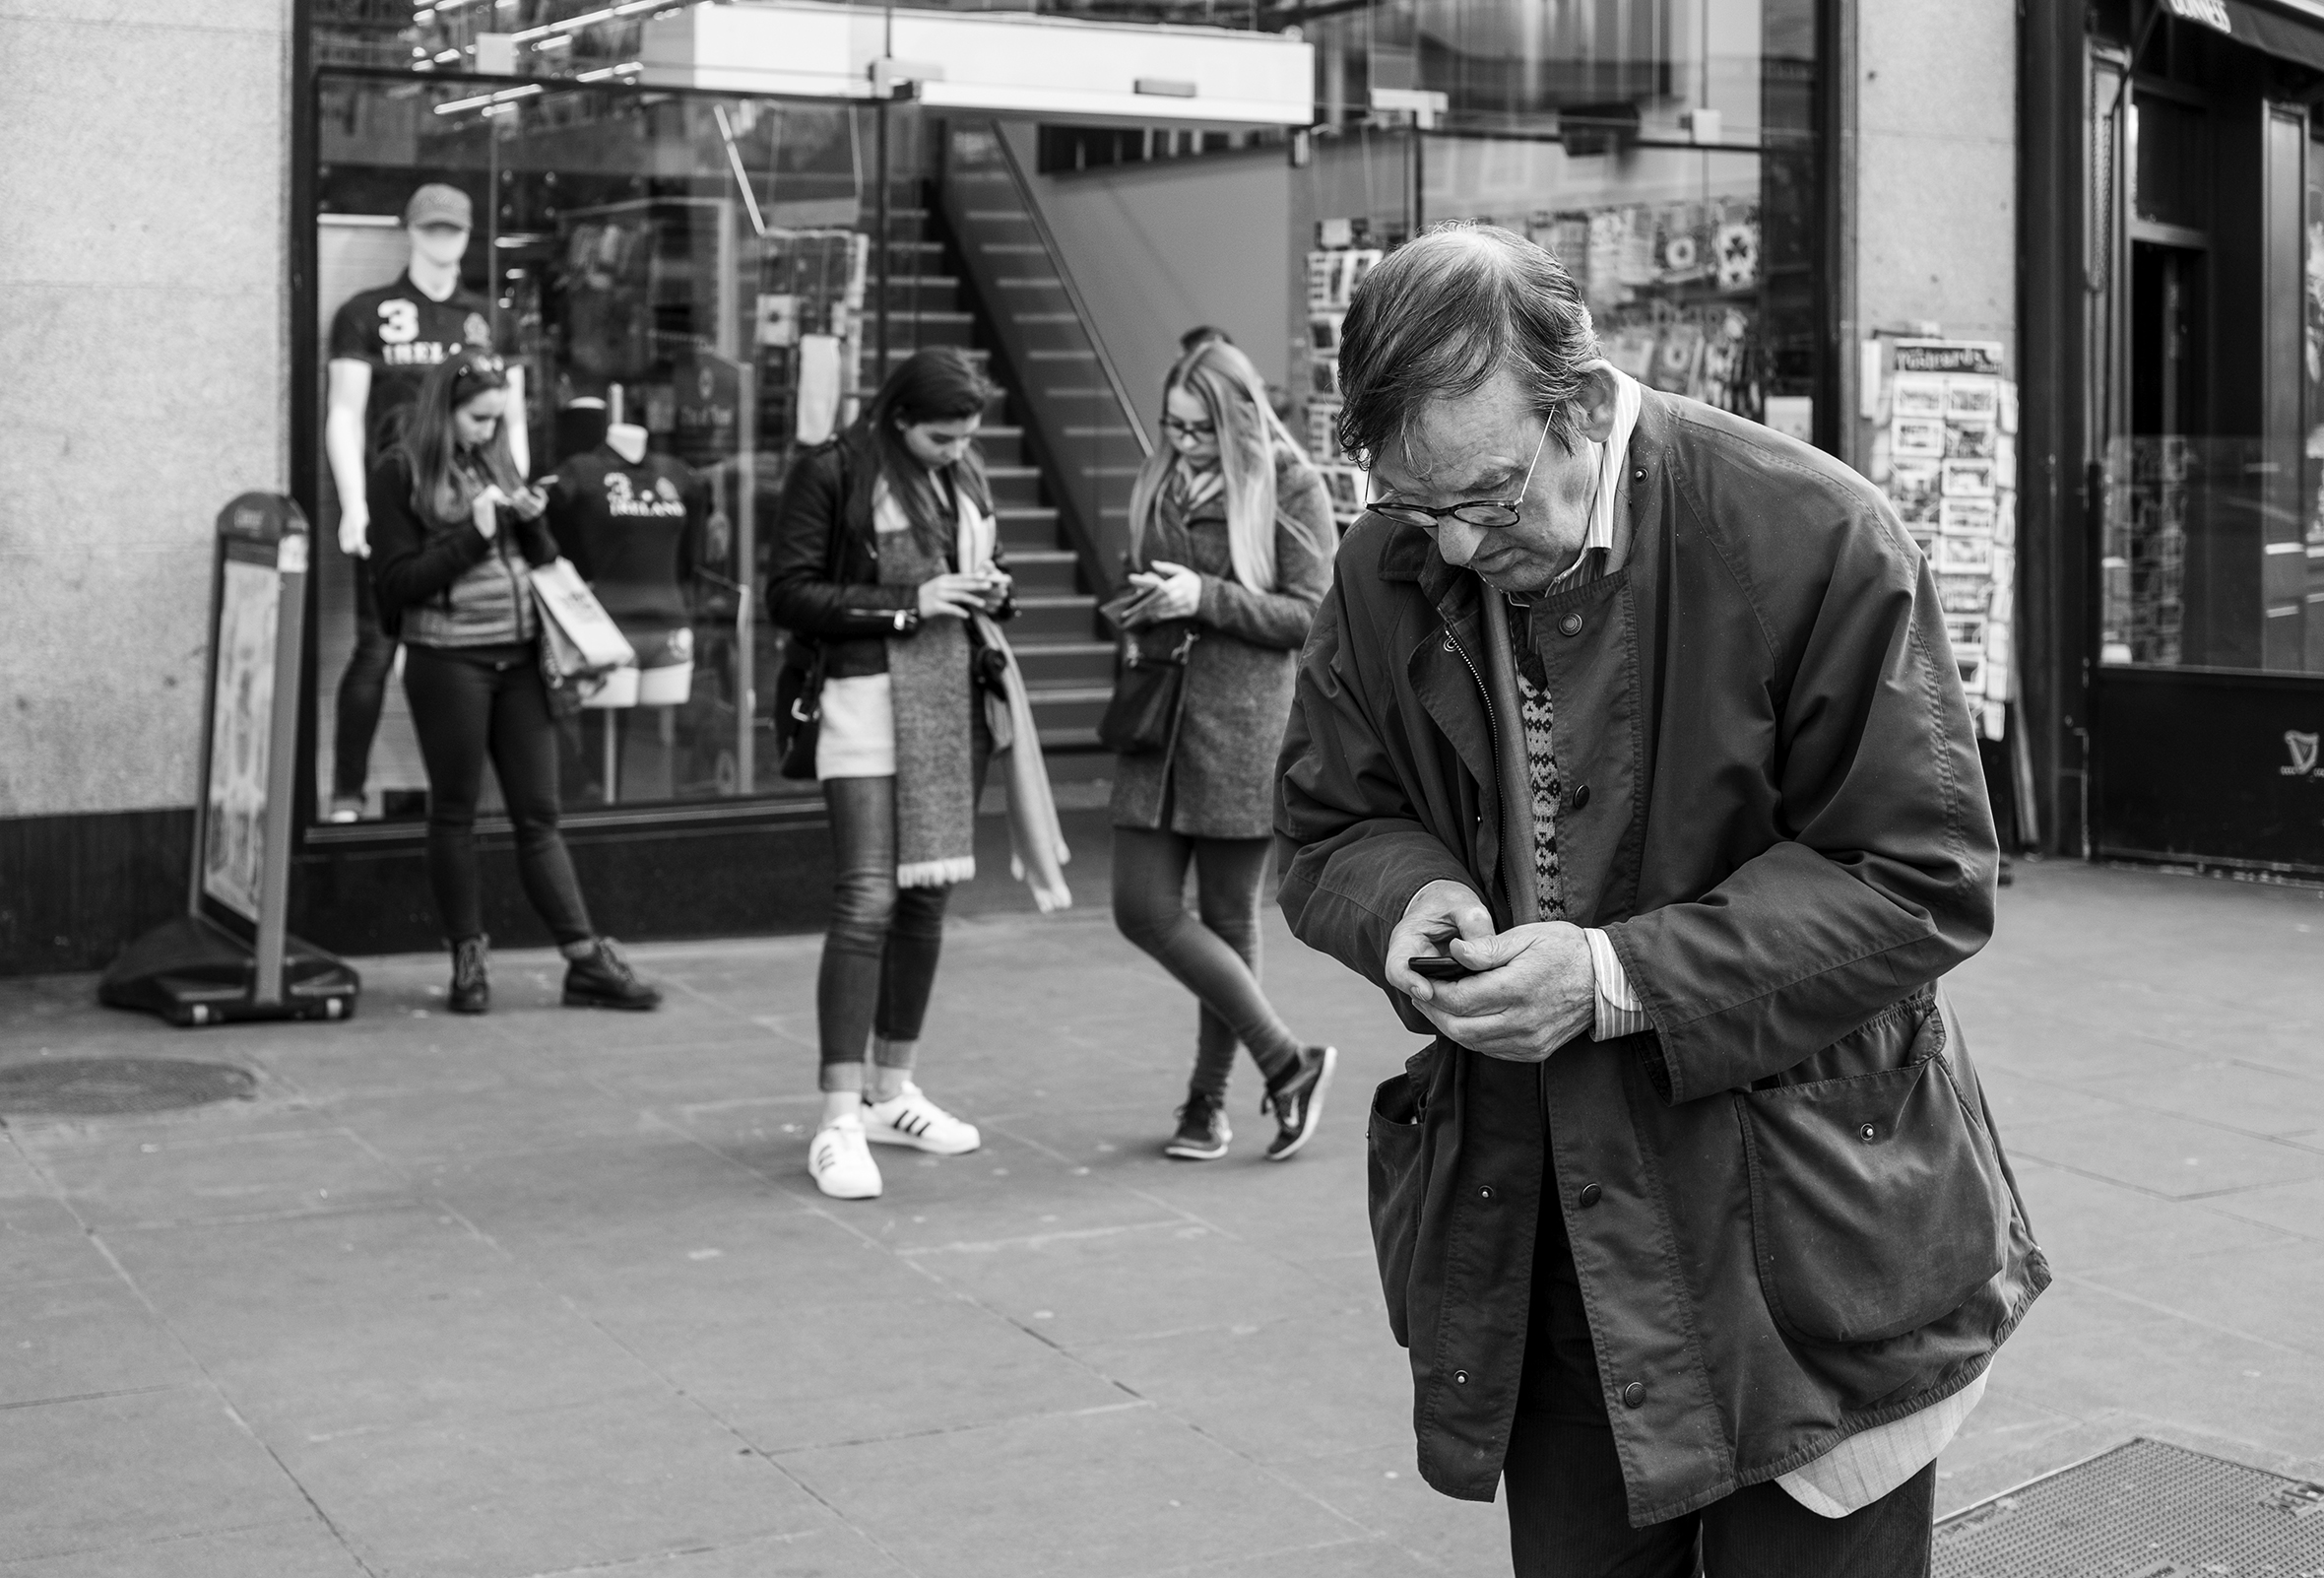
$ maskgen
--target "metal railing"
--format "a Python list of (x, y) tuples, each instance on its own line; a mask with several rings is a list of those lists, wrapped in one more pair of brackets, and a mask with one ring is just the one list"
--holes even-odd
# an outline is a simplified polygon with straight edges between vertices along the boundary
[(1093, 587), (1110, 592), (1122, 580), (1130, 489), (1153, 444), (1059, 242), (1034, 197), (1031, 181), (998, 122), (953, 126), (946, 135), (941, 192), (945, 216), (969, 277), (983, 298), (1002, 361), (1012, 371), (1030, 445), (1044, 465), (1066, 530)]

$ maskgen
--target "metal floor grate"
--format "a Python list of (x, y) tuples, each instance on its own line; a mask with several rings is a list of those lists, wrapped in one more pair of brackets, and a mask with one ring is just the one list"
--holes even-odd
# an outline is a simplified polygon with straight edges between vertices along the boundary
[(1933, 1578), (2324, 1578), (2324, 1487), (2141, 1437), (2094, 1459), (1969, 1509), (1937, 1526)]
[(255, 1094), (256, 1079), (244, 1069), (221, 1063), (181, 1059), (118, 1057), (46, 1059), (0, 1067), (0, 1114), (92, 1116), (168, 1111)]

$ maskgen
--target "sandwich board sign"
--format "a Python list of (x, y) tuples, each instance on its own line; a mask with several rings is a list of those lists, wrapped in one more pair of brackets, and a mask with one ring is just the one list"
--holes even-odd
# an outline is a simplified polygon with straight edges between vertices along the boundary
[(296, 502), (276, 493), (247, 493), (230, 501), (218, 516), (212, 589), (212, 634), (187, 911), (130, 944), (100, 981), (99, 999), (112, 1006), (146, 1010), (184, 1026), (258, 1019), (342, 1019), (354, 1013), (360, 979), (345, 962), (289, 935), (287, 928), (301, 665), (311, 536)]

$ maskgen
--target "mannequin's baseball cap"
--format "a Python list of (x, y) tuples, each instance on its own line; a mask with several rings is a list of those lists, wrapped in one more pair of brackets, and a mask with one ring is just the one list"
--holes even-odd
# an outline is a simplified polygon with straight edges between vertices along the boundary
[(443, 183), (428, 183), (415, 191), (408, 202), (403, 218), (406, 227), (413, 229), (428, 225), (450, 225), (465, 230), (473, 230), (473, 206), (468, 194), (457, 188)]

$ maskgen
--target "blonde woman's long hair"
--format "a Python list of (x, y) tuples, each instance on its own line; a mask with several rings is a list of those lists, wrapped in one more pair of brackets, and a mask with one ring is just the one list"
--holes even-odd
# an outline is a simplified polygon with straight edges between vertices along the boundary
[[(1170, 391), (1183, 386), (1202, 401), (1218, 437), (1232, 569), (1236, 579), (1251, 591), (1267, 592), (1275, 588), (1276, 447), (1281, 430), (1257, 368), (1239, 349), (1220, 340), (1200, 344), (1176, 362), (1164, 385), (1164, 412)], [(1130, 554), (1133, 564), (1144, 565), (1144, 542), (1172, 468), (1182, 463), (1174, 446), (1164, 441), (1144, 461), (1133, 485), (1130, 512)]]

